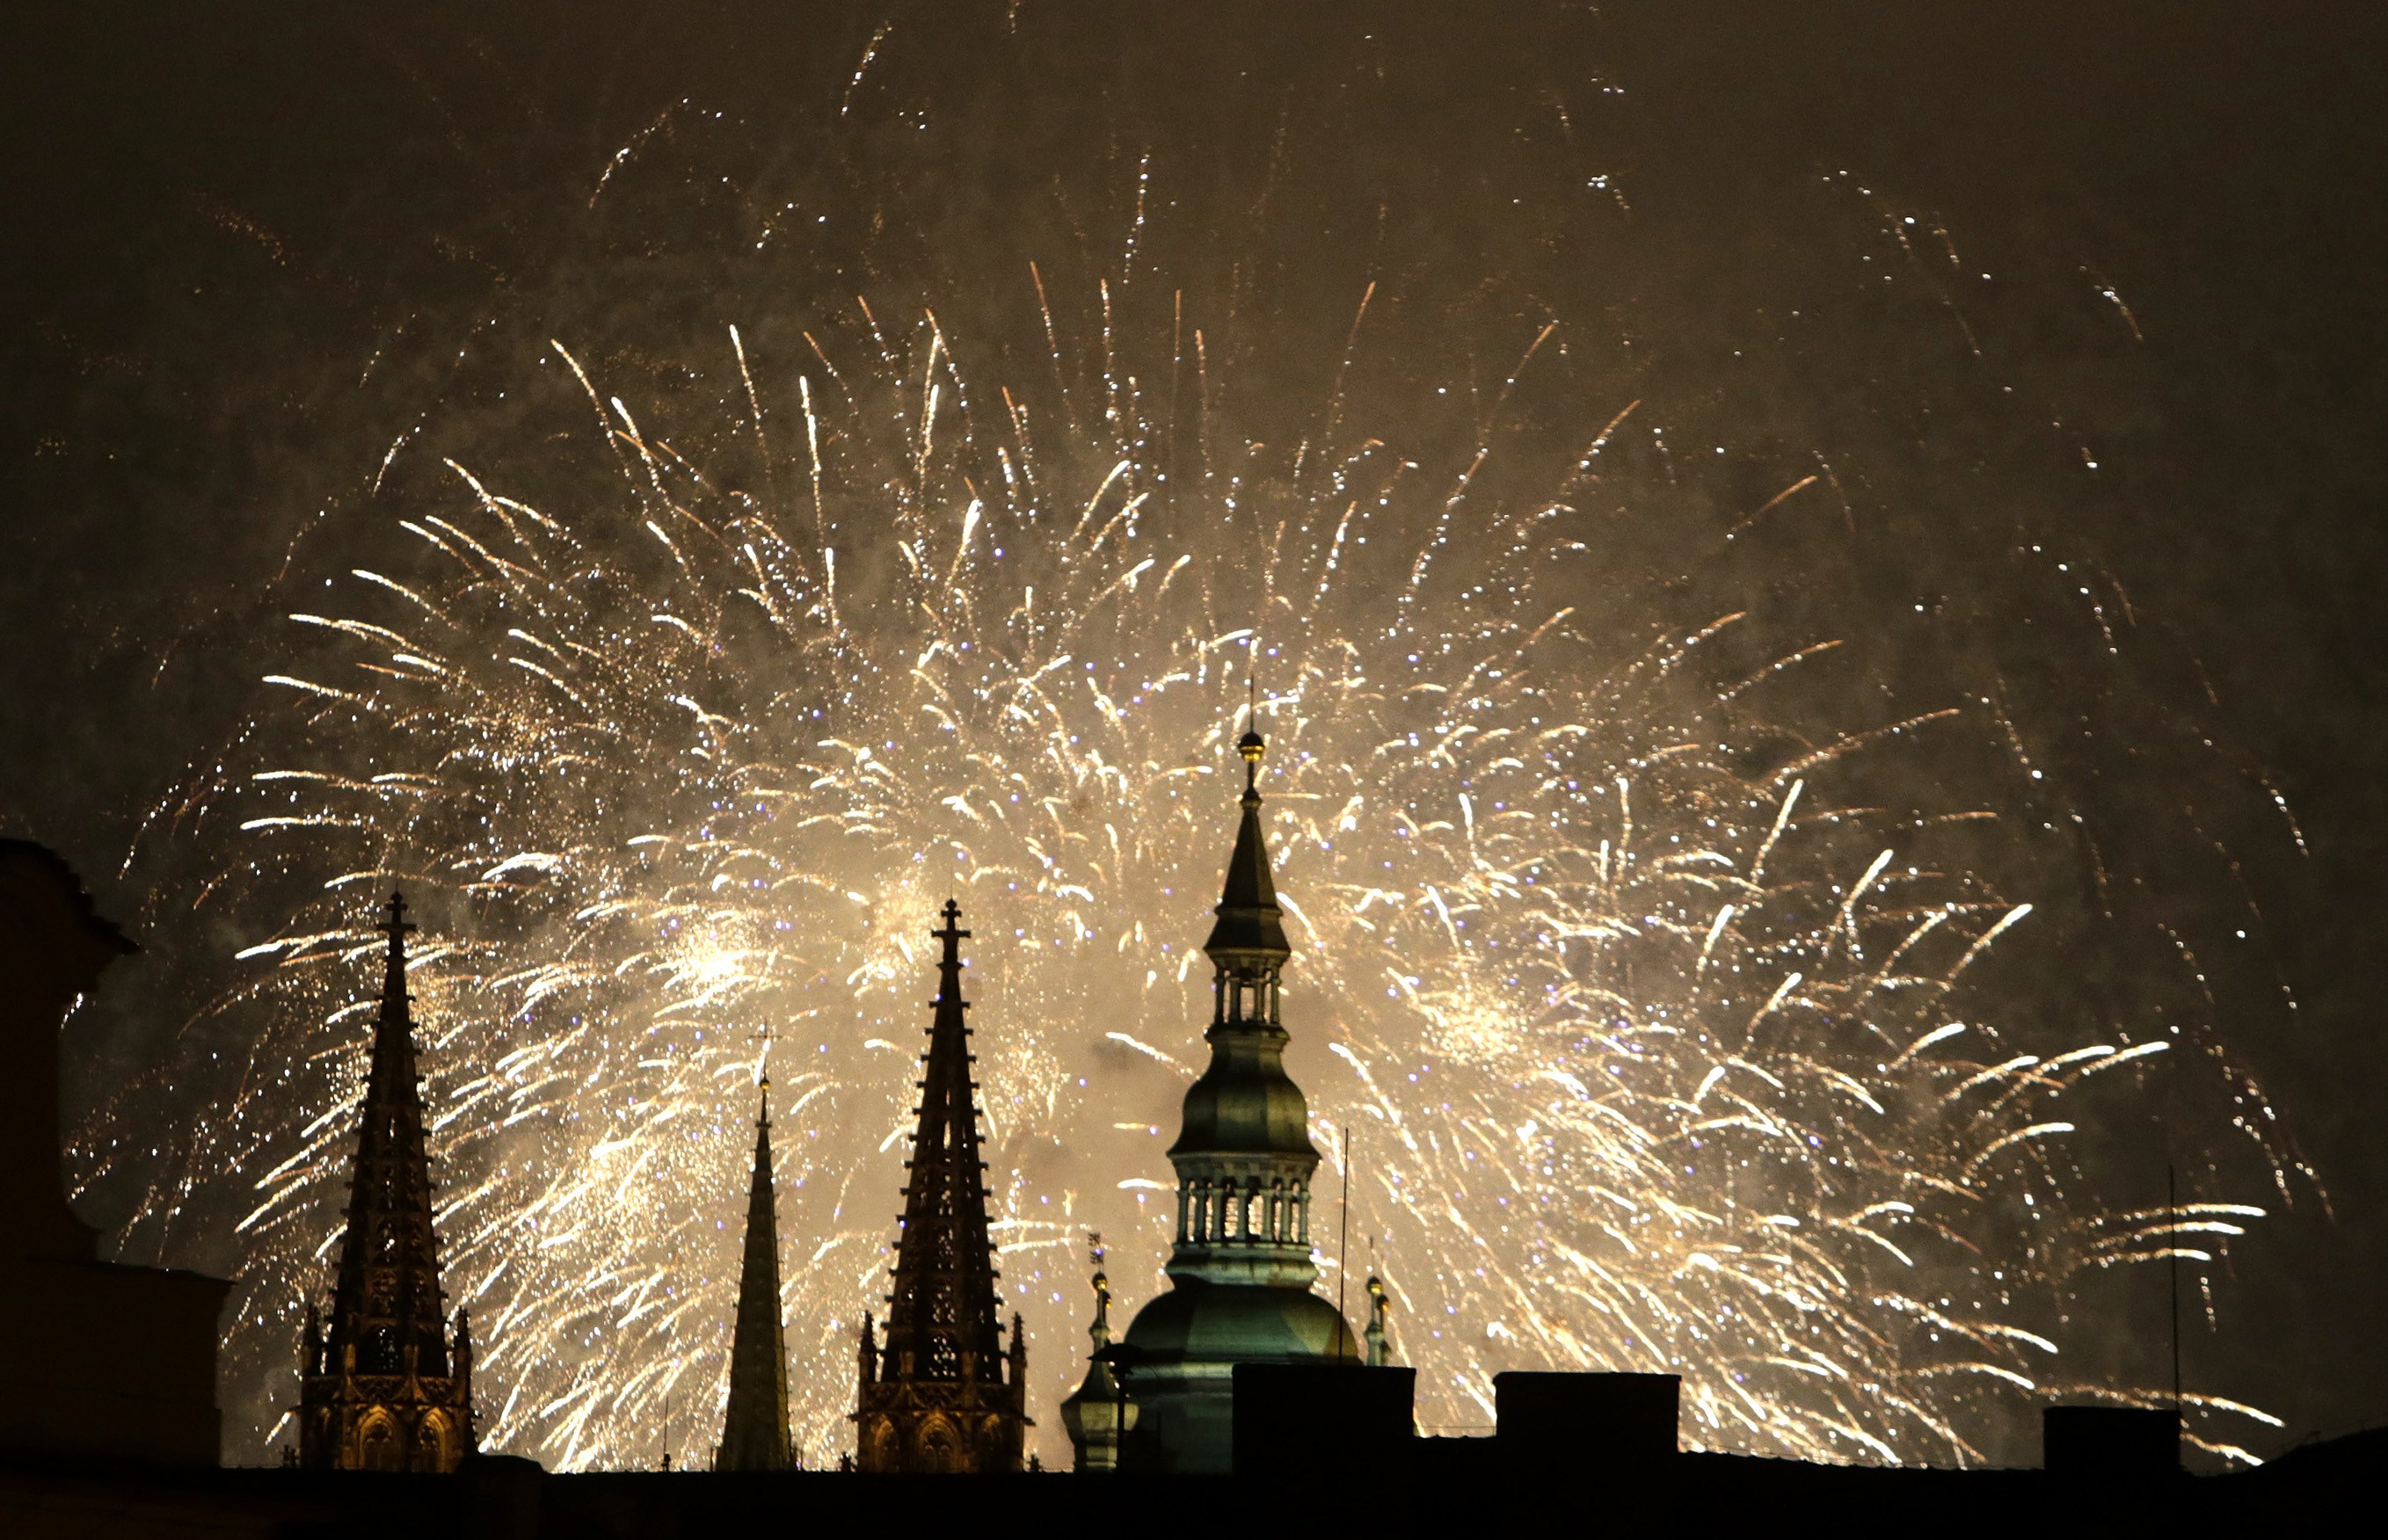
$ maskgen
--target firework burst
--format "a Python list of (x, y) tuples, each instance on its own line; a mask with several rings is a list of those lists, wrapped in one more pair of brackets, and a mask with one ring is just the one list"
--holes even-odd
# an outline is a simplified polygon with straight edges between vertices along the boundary
[[(1448, 458), (1337, 425), (1279, 448), (1193, 407), (1188, 434), (1106, 353), (1097, 405), (1039, 411), (1018, 385), (984, 396), (927, 313), (896, 337), (862, 309), (793, 364), (755, 368), (732, 333), (710, 410), (651, 425), (558, 344), (540, 359), (580, 467), (558, 497), (517, 496), (505, 467), (456, 465), (387, 491), (411, 546), (294, 621), (324, 645), (285, 674), (247, 749), (189, 802), (238, 825), (231, 892), (280, 893), (274, 872), (324, 879), (246, 959), (256, 971), (223, 1007), (253, 1027), (245, 1088), (197, 1139), (164, 1207), (237, 1182), (251, 1267), (232, 1349), (266, 1438), (300, 1299), (322, 1281), (361, 1066), (369, 895), (400, 881), (426, 921), (416, 971), (451, 1292), (475, 1308), (489, 1442), (578, 1469), (710, 1447), (726, 1361), (751, 1084), (767, 1062), (781, 1099), (785, 1289), (801, 1443), (818, 1461), (842, 1445), (851, 1330), (881, 1289), (934, 904), (965, 903), (1004, 1266), (1048, 1407), (1078, 1375), (1077, 1232), (1101, 1228), (1123, 1278), (1166, 1253), (1163, 1144), (1207, 1007), (1200, 939), (1229, 827), (1228, 745), (1251, 690), (1273, 743), (1269, 814), (1296, 949), (1287, 1014), (1324, 1149), (1354, 1130), (1354, 1219), (1392, 1287), (1429, 1424), (1489, 1422), (1489, 1375), (1509, 1366), (1680, 1371), (1693, 1439), (1708, 1446), (1838, 1458), (1970, 1459), (1996, 1404), (2068, 1385), (2057, 1303), (2077, 1272), (2238, 1233), (2252, 1206), (2111, 1210), (2069, 1161), (2067, 1135), (2173, 1044), (2015, 1023), (1977, 979), (1994, 949), (2028, 943), (2027, 909), (1967, 862), (1998, 824), (1987, 809), (1897, 805), (1850, 773), (1966, 728), (1955, 711), (1813, 730), (1779, 704), (1787, 681), (1831, 662), (1829, 637), (1773, 650), (1729, 611), (1690, 630), (1586, 607), (1611, 550), (1580, 505), (1630, 404), (1607, 402), (1533, 495), (1494, 486), (1507, 393)], [(1161, 366), (1215, 394), (1196, 331)], [(2219, 1446), (2242, 1408), (2210, 1401), (2200, 1430)]]

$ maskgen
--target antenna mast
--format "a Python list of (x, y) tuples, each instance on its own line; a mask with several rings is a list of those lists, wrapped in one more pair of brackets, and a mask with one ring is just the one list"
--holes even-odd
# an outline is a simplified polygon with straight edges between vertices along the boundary
[(2182, 1404), (2179, 1294), (2179, 1265), (2180, 1239), (2176, 1168), (2167, 1162), (2167, 1213), (2170, 1308), (2170, 1341), (2172, 1381), (2172, 1400), (2177, 1424), (2180, 1418)]
[(1347, 1319), (1344, 1312), (1348, 1287), (1348, 1256), (1349, 1195), (1351, 1174), (1350, 1147), (1350, 1131), (1347, 1124), (1340, 1127), (1342, 1148), (1338, 1258), (1338, 1290), (1337, 1315), (1339, 1333), (1348, 1330)]

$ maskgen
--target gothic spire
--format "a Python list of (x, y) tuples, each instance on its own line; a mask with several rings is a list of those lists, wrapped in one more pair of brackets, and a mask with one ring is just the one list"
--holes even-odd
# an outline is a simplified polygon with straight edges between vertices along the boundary
[(715, 1466), (720, 1471), (779, 1471), (792, 1468), (788, 1381), (781, 1302), (773, 1165), (769, 1142), (768, 1076), (761, 1079), (743, 1262), (722, 1436)]
[(407, 980), (406, 937), (413, 931), (402, 895), (393, 891), (379, 930), (387, 937), (382, 986), (332, 1309), (319, 1361), (306, 1365), (301, 1437), (304, 1464), (401, 1470), (451, 1469), (474, 1444), (468, 1351), (451, 1356), (433, 1217), (433, 1201)]
[(959, 904), (949, 900), (943, 909), (939, 988), (919, 1087), (921, 1096), (883, 1342), (873, 1366), (867, 1336), (856, 1413), (862, 1471), (988, 1471), (1018, 1469), (1024, 1437), (1023, 1354), (1016, 1321), (1009, 1364), (1003, 1349), (974, 1092), (959, 943), (972, 934), (959, 927)]
[(407, 977), (406, 937), (415, 931), (401, 894), (393, 891), (380, 930), (385, 936), (383, 980), (330, 1331), (333, 1352), (353, 1347), (361, 1371), (445, 1373), (448, 1337), (432, 1221), (432, 1196)]

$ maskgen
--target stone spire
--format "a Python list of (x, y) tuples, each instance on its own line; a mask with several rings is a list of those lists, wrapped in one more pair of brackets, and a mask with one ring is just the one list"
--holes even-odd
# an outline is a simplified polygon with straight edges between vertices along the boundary
[(781, 1312), (773, 1168), (769, 1139), (768, 1076), (761, 1079), (743, 1254), (722, 1435), (716, 1458), (717, 1471), (781, 1471), (793, 1468), (787, 1367)]
[(1236, 1363), (1354, 1362), (1354, 1336), (1335, 1307), (1311, 1292), (1317, 1274), (1311, 1245), (1311, 1179), (1321, 1157), (1309, 1138), (1306, 1102), (1282, 1063), (1289, 1037), (1280, 1021), (1281, 973), (1290, 955), (1268, 859), (1257, 780), (1266, 744), (1249, 729), (1236, 746), (1248, 769), (1237, 835), (1206, 950), (1214, 966), (1214, 1017), (1203, 1036), (1212, 1050), (1208, 1067), (1186, 1093), (1180, 1135), (1167, 1153), (1178, 1177), (1177, 1228), (1166, 1270), (1172, 1288), (1140, 1310), (1113, 1358), (1130, 1360), (1134, 1420), (1123, 1449), (1122, 1465), (1130, 1471), (1220, 1471), (1229, 1469), (1232, 1446), (1231, 1377)]
[(960, 973), (959, 905), (949, 900), (942, 912), (940, 980), (919, 1089), (921, 1092), (883, 1339), (875, 1348), (866, 1321), (857, 1385), (857, 1465), (865, 1471), (991, 1471), (1019, 1470), (1024, 1446), (1024, 1347), (1016, 1316), (1010, 1355), (1003, 1351), (978, 1123)]
[(451, 1343), (445, 1315), (406, 970), (405, 937), (417, 928), (406, 920), (403, 896), (393, 892), (380, 929), (387, 937), (383, 984), (329, 1326), (319, 1341), (311, 1315), (302, 1362), (300, 1461), (310, 1468), (450, 1471), (476, 1445), (470, 1382), (471, 1348), (461, 1310)]

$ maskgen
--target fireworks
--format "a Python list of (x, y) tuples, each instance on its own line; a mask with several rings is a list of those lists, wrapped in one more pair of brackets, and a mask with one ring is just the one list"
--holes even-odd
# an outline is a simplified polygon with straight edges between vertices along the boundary
[[(236, 1182), (250, 1266), (230, 1357), (259, 1433), (271, 1436), (298, 1308), (333, 1243), (362, 1046), (369, 897), (400, 881), (426, 919), (416, 976), (451, 1293), (474, 1308), (489, 1442), (569, 1470), (704, 1453), (718, 1426), (754, 1076), (768, 1062), (785, 1138), (780, 1176), (798, 1441), (817, 1464), (844, 1445), (852, 1328), (881, 1291), (937, 903), (964, 902), (1007, 1296), (1027, 1315), (1048, 1464), (1086, 1308), (1076, 1237), (1099, 1227), (1131, 1307), (1166, 1251), (1168, 1136), (1208, 1005), (1200, 940), (1231, 828), (1233, 737), (1251, 689), (1271, 742), (1270, 828), (1295, 946), (1286, 1014), (1324, 1151), (1353, 1130), (1353, 1218), (1401, 1306), (1395, 1335), (1430, 1426), (1490, 1422), (1489, 1374), (1507, 1366), (1678, 1370), (1692, 1439), (1708, 1446), (1835, 1458), (1966, 1459), (1990, 1407), (2070, 1382), (2054, 1303), (2076, 1272), (2238, 1232), (2256, 1208), (2105, 1209), (2065, 1155), (2086, 1090), (2138, 1078), (2172, 1042), (2017, 1024), (1973, 979), (1992, 949), (2029, 944), (2028, 908), (1965, 865), (1997, 822), (1977, 807), (1895, 807), (1843, 790), (1850, 773), (1957, 728), (1955, 711), (1804, 732), (1779, 703), (1833, 638), (1750, 645), (1734, 613), (1687, 631), (1584, 609), (1608, 551), (1580, 508), (1625, 403), (1588, 406), (1585, 438), (1531, 498), (1485, 489), (1505, 449), (1495, 414), (1451, 464), (1334, 427), (1283, 448), (1150, 416), (1133, 372), (1107, 355), (1094, 426), (967, 375), (930, 315), (896, 336), (859, 309), (798, 364), (763, 367), (724, 338), (716, 412), (657, 427), (556, 344), (530, 385), (578, 412), (563, 501), (510, 486), (506, 466), (464, 466), (394, 498), (413, 554), (356, 574), (298, 624), (333, 645), (281, 674), (248, 764), (205, 794), (239, 823), (237, 867), (328, 878), (247, 962), (248, 1082), (184, 1162), (214, 1205)], [(1199, 334), (1181, 334), (1163, 368), (1202, 369)], [(2206, 1402), (2204, 1437), (2243, 1408)]]

